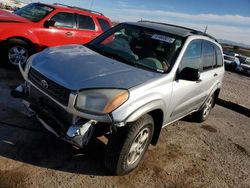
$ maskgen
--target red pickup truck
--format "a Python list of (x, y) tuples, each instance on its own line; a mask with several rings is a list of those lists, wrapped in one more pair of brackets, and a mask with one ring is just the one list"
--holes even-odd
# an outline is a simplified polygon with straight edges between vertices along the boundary
[(38, 52), (48, 47), (70, 44), (85, 44), (108, 29), (112, 26), (111, 21), (101, 13), (86, 9), (59, 4), (55, 4), (51, 5), (39, 3), (32, 3), (12, 13), (0, 9), (0, 39), (1, 61), (15, 66), (20, 62), (25, 63), (29, 56), (34, 53)]

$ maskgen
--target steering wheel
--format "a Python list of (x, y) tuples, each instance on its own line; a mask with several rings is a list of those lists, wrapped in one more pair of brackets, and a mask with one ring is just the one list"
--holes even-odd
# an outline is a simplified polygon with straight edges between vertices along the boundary
[(160, 57), (160, 61), (162, 65), (164, 72), (165, 72), (169, 69), (170, 65), (167, 59), (163, 57)]

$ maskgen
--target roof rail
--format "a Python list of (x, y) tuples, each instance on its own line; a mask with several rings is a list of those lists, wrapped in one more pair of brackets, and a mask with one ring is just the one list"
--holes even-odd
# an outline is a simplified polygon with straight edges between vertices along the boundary
[(59, 3), (53, 3), (53, 5), (55, 5), (64, 6), (64, 7), (76, 9), (89, 12), (101, 15), (101, 16), (105, 16), (100, 12), (88, 9), (86, 9), (74, 6), (71, 6)]
[(216, 41), (217, 42), (218, 42), (217, 39), (210, 35), (201, 31), (200, 31), (193, 29), (177, 25), (164, 23), (160, 22), (158, 22), (147, 20), (141, 20), (137, 22), (144, 22), (153, 23), (160, 24), (168, 26), (172, 26), (184, 29), (189, 30), (191, 34), (196, 34), (208, 37)]

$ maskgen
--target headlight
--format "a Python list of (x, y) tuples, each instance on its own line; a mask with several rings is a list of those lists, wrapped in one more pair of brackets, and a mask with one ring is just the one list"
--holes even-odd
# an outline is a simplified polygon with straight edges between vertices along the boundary
[(83, 111), (87, 111), (95, 113), (101, 113), (99, 114), (109, 113), (111, 112), (120, 106), (129, 98), (129, 94), (127, 90), (119, 89), (91, 89), (89, 90), (84, 90), (79, 93), (76, 100), (76, 108)]

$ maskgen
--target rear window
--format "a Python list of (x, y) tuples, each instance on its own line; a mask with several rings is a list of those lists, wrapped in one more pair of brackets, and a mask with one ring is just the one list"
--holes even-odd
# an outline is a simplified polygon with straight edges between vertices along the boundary
[(104, 31), (103, 32), (111, 28), (111, 27), (108, 21), (107, 21), (103, 19), (97, 18), (98, 21), (100, 26), (102, 27), (100, 28)]
[(79, 29), (82, 29), (95, 30), (95, 24), (93, 20), (90, 16), (80, 15), (78, 15), (79, 21)]

